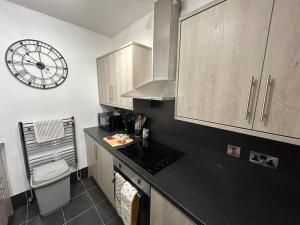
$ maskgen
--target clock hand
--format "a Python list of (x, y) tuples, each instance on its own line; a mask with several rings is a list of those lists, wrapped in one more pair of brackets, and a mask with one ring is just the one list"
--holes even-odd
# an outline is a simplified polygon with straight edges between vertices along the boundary
[(42, 52), (38, 51), (39, 55), (39, 60), (41, 63), (41, 53)]
[(35, 65), (35, 63), (29, 60), (26, 60), (26, 62), (30, 63)]
[(30, 55), (29, 54), (26, 50), (27, 49), (21, 48), (25, 53), (27, 57), (28, 56), (36, 62), (38, 61), (36, 60)]
[(36, 65), (35, 63), (23, 63), (23, 65), (33, 66), (37, 66)]
[(28, 54), (30, 53), (26, 53), (26, 56), (28, 56), (32, 59), (37, 63), (37, 59), (36, 61), (31, 55)]
[(56, 68), (58, 67), (54, 66), (45, 65), (45, 67), (50, 68)]
[(45, 67), (48, 71), (50, 68), (53, 68), (57, 70), (62, 70), (65, 68), (61, 66), (51, 66), (45, 65)]

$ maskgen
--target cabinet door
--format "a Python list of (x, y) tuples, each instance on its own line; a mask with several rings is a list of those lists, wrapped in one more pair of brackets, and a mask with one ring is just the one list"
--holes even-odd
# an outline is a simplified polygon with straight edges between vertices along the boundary
[(257, 130), (296, 138), (300, 138), (300, 63), (300, 6), (300, 0), (278, 0), (275, 1), (268, 43), (263, 71), (262, 82), (259, 95), (257, 107), (257, 114), (255, 117), (254, 129)]
[(115, 105), (117, 105), (118, 101), (118, 81), (117, 77), (119, 72), (119, 69), (120, 55), (118, 51), (107, 56), (108, 61), (109, 65), (109, 69), (107, 75), (108, 73), (109, 79), (109, 86), (108, 84), (109, 92), (109, 103)]
[(233, 126), (248, 128), (252, 128), (255, 103), (257, 98), (257, 88), (261, 75), (269, 25), (270, 22), (273, 0), (231, 0), (223, 2), (205, 10), (181, 22), (181, 28), (179, 54), (177, 95), (176, 116)]
[(153, 78), (151, 66), (152, 66), (151, 59), (151, 49), (143, 47), (136, 45), (132, 45), (132, 53), (133, 77), (133, 87), (135, 88), (140, 86), (152, 80)]
[(122, 49), (119, 51), (119, 55), (120, 61), (119, 61), (118, 84), (118, 105), (123, 106), (127, 108), (132, 108), (132, 104), (133, 104), (132, 98), (121, 97), (121, 95), (131, 90), (132, 90), (133, 86), (132, 69), (132, 45)]
[[(0, 203), (0, 218), (3, 217), (3, 225), (7, 225), (9, 217), (13, 214), (13, 209), (8, 188), (8, 186), (6, 186), (6, 187), (3, 198)], [(1, 225), (1, 221), (0, 219), (0, 223)]]
[(195, 224), (173, 205), (157, 192), (153, 189), (151, 189), (151, 199), (150, 220), (150, 224), (153, 225), (195, 225)]
[(114, 175), (113, 172), (113, 157), (111, 153), (110, 153), (105, 149), (101, 146), (100, 145), (101, 151), (101, 157), (102, 155), (101, 162), (102, 174), (101, 187), (103, 191), (112, 204), (114, 204), (113, 182)]
[(97, 66), (98, 82), (99, 103), (109, 103), (110, 86), (109, 81), (109, 62), (107, 57), (102, 57), (104, 58), (97, 59)]
[(90, 136), (86, 135), (85, 136), (86, 146), (87, 160), (88, 170), (89, 176), (93, 176), (95, 179), (95, 166), (96, 154), (94, 146), (94, 141)]
[(102, 161), (102, 153), (101, 146), (97, 143), (95, 141), (94, 145), (95, 153), (96, 151), (95, 158), (95, 174), (94, 178), (98, 185), (102, 188), (103, 178), (103, 174)]

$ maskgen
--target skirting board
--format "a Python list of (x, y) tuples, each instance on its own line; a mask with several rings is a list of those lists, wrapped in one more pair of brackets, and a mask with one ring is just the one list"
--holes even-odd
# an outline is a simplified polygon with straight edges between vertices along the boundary
[[(17, 194), (13, 196), (11, 196), (12, 203), (14, 210), (15, 210), (21, 207), (26, 205), (27, 201), (27, 197), (25, 196), (30, 196), (30, 192), (28, 189), (27, 191)], [(83, 179), (87, 177), (88, 177), (88, 168), (86, 167), (84, 168), (83, 168), (78, 172), (81, 172), (81, 178)], [(77, 181), (77, 177), (76, 172), (73, 172), (70, 176), (70, 182), (73, 183)], [(34, 192), (33, 193), (34, 195)], [(34, 197), (35, 199), (35, 196)]]

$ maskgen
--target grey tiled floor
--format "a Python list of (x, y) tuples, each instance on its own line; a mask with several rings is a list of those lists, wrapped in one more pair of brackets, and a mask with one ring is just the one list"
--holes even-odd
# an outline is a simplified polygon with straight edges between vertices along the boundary
[(41, 217), (39, 214), (37, 203), (30, 203), (23, 207), (16, 210), (14, 216), (11, 217), (9, 221), (9, 225), (124, 225), (113, 207), (103, 193), (98, 187), (92, 178), (87, 178), (79, 182), (71, 184), (71, 199), (70, 203), (63, 207), (58, 209), (45, 217)]

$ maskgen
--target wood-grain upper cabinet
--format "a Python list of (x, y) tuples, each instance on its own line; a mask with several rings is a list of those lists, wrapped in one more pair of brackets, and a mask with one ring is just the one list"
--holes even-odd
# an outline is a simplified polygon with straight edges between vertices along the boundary
[[(99, 97), (99, 101), (103, 103), (108, 102), (110, 102), (110, 88), (106, 86), (106, 85), (110, 83), (108, 73), (109, 75), (109, 59), (107, 56), (106, 58), (98, 59), (97, 62), (98, 81), (98, 87)], [(101, 76), (98, 75), (101, 74)]]
[(199, 13), (181, 21), (177, 85), (176, 112), (176, 117), (188, 118), (215, 123), (245, 128), (252, 128), (253, 118), (259, 83), (261, 75), (266, 44), (273, 3), (273, 0), (229, 0), (203, 10)]
[(133, 68), (132, 59), (133, 55), (132, 50), (133, 52), (133, 47), (126, 47), (128, 48), (124, 48), (117, 52), (115, 53), (118, 55), (118, 59), (116, 65), (117, 71), (117, 75), (118, 73), (120, 78), (119, 78), (121, 82), (116, 82), (117, 86), (117, 96), (117, 105), (126, 106), (128, 106), (132, 108), (132, 99), (130, 98), (125, 97), (121, 97), (121, 95), (133, 89), (133, 81), (132, 72)]
[(151, 189), (151, 197), (150, 218), (150, 225), (197, 225), (188, 218), (178, 209), (161, 195), (156, 191), (153, 189)]
[(123, 47), (98, 58), (97, 61), (98, 85), (99, 99), (100, 104), (129, 109), (133, 109), (133, 102), (131, 98), (124, 97), (120, 96), (136, 87), (145, 83), (151, 79), (151, 48), (134, 42), (131, 42)]
[(286, 136), (300, 138), (300, 51), (300, 0), (275, 0), (274, 7), (269, 36), (262, 79), (262, 85), (258, 100), (257, 109), (257, 114), (255, 117), (254, 129)]
[(113, 205), (114, 203), (113, 190), (113, 182), (112, 182), (114, 177), (113, 172), (113, 156), (110, 152), (100, 145), (95, 141), (88, 135), (85, 135), (86, 143), (88, 169), (89, 175), (93, 177), (99, 186), (110, 201)]
[(132, 67), (133, 79), (133, 88), (139, 87), (140, 86), (152, 80), (153, 76), (151, 67), (152, 67), (152, 58), (151, 49), (146, 47), (141, 47), (137, 45), (133, 45), (132, 50), (132, 62), (134, 66)]

